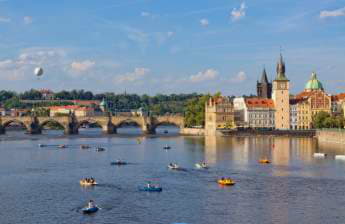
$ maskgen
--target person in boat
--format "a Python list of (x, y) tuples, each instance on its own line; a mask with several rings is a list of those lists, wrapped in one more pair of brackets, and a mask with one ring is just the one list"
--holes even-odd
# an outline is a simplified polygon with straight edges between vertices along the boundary
[(93, 183), (91, 184), (95, 183), (95, 180), (92, 176), (90, 179), (90, 183)]
[(88, 208), (94, 208), (95, 206), (93, 199), (92, 201), (91, 199), (88, 203)]

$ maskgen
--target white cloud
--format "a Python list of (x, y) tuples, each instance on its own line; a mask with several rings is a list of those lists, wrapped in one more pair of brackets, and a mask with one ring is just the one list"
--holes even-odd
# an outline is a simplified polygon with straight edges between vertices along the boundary
[(6, 17), (0, 17), (0, 23), (7, 23), (11, 22), (11, 19)]
[(5, 80), (30, 80), (33, 76), (33, 70), (36, 66), (40, 66), (44, 68), (44, 69), (53, 67), (58, 66), (56, 67), (61, 67), (63, 59), (65, 55), (65, 49), (49, 48), (29, 48), (21, 51), (17, 58), (7, 59), (0, 61), (0, 79)]
[(243, 71), (239, 71), (241, 72), (237, 73), (237, 75), (230, 80), (231, 82), (238, 83), (245, 81), (247, 78), (246, 73)]
[(142, 68), (135, 68), (133, 72), (127, 73), (126, 74), (115, 77), (114, 81), (115, 83), (132, 82), (137, 81), (141, 79), (146, 76), (146, 75), (150, 73), (150, 69), (141, 67)]
[(96, 63), (94, 61), (86, 60), (84, 61), (79, 61), (81, 62), (76, 61), (71, 63), (71, 65), (70, 65), (72, 70), (78, 72), (83, 72), (88, 70), (95, 66)]
[(204, 71), (198, 72), (197, 74), (190, 76), (190, 81), (193, 82), (199, 82), (211, 80), (216, 79), (218, 75), (218, 71), (214, 69), (211, 68)]
[(236, 21), (244, 17), (245, 17), (246, 13), (245, 8), (246, 10), (246, 6), (244, 2), (242, 2), (239, 9), (235, 8), (231, 11), (231, 17), (233, 21)]
[(175, 33), (171, 31), (168, 31), (167, 33), (167, 37), (169, 37), (169, 38), (173, 36)]
[(141, 16), (146, 17), (152, 16), (151, 15), (151, 13), (147, 12), (141, 12)]
[(321, 19), (329, 17), (334, 17), (345, 16), (345, 7), (343, 8), (338, 9), (331, 11), (327, 11), (325, 10), (320, 12), (320, 17)]
[(33, 22), (33, 18), (30, 16), (26, 16), (24, 17), (23, 18), (24, 24), (28, 24), (27, 25), (32, 23)]
[(200, 24), (201, 26), (206, 27), (210, 24), (209, 23), (208, 19), (204, 19), (206, 18), (200, 20)]

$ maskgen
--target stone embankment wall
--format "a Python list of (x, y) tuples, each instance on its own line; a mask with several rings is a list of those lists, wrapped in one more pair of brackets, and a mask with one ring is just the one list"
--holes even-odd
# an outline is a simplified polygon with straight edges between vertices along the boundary
[(345, 130), (341, 129), (319, 129), (321, 130), (317, 130), (316, 135), (319, 142), (324, 143), (333, 143), (338, 144), (345, 145)]
[(201, 128), (183, 128), (180, 130), (180, 134), (185, 135), (203, 136), (205, 135), (205, 130)]
[(239, 130), (235, 131), (218, 131), (217, 130), (218, 134), (222, 134), (222, 136), (258, 136), (263, 135), (280, 136), (284, 136), (303, 137), (313, 137), (316, 135), (316, 131), (314, 130), (271, 130), (273, 131), (265, 130)]

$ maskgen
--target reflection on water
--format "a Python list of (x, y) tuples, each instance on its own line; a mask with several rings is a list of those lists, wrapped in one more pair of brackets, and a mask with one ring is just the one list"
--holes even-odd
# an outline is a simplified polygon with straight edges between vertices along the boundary
[[(182, 223), (199, 224), (222, 223), (345, 223), (343, 208), (345, 197), (345, 162), (334, 161), (335, 154), (345, 154), (345, 150), (317, 144), (316, 139), (308, 138), (270, 137), (193, 137), (179, 136), (177, 128), (163, 127), (158, 130), (158, 135), (148, 136), (139, 136), (138, 129), (123, 128), (120, 135), (103, 135), (100, 129), (82, 129), (77, 136), (64, 136), (62, 131), (47, 131), (42, 135), (33, 136), (25, 135), (21, 132), (10, 132), (0, 137), (0, 196), (3, 206), (0, 210), (0, 224), (25, 223), (42, 223), (46, 224), (65, 223)], [(148, 179), (158, 182), (163, 186), (163, 193), (153, 194), (138, 191), (138, 186), (142, 186)], [(83, 216), (79, 211), (89, 199), (93, 199), (103, 209), (93, 216)], [(91, 188), (79, 187), (79, 179), (93, 176), (101, 185)], [(236, 185), (232, 187), (220, 187), (215, 181), (222, 176), (229, 176), (236, 180)], [(166, 168), (169, 162), (178, 162), (187, 172), (172, 171)], [(121, 167), (110, 166), (110, 162), (118, 158), (128, 161), (129, 165)], [(210, 170), (195, 170), (194, 163), (205, 161), (211, 166)], [(313, 158), (314, 152), (323, 152), (329, 155), (326, 159)], [(272, 164), (258, 164), (260, 158), (268, 158)], [(95, 146), (106, 147), (106, 152), (95, 152)], [(78, 147), (82, 144), (88, 144), (93, 148), (82, 150)], [(67, 149), (57, 149), (57, 144), (67, 144)], [(37, 147), (38, 143), (50, 145), (42, 148)], [(162, 150), (165, 145), (171, 146), (171, 150)], [(139, 145), (137, 140), (138, 135), (141, 140)]]

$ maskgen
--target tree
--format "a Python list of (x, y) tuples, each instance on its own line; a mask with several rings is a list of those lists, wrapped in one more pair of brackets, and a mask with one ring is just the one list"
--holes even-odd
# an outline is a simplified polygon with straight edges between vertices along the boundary
[(204, 126), (205, 124), (205, 105), (211, 96), (209, 94), (200, 97), (189, 100), (186, 106), (185, 115), (185, 123), (187, 127), (198, 126)]
[(316, 114), (313, 120), (313, 124), (315, 128), (344, 128), (345, 122), (344, 117), (340, 116), (331, 116), (329, 113), (321, 111)]

